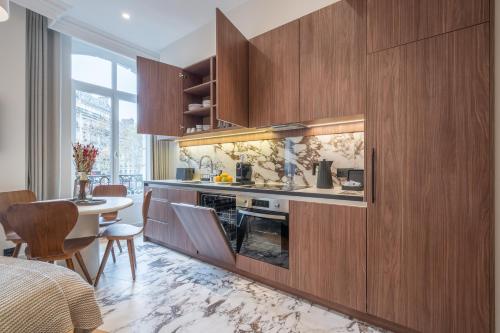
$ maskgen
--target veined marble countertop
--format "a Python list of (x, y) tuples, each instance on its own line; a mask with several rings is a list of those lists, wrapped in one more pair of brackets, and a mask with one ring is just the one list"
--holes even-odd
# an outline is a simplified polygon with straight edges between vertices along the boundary
[(145, 186), (152, 184), (169, 186), (183, 188), (191, 188), (198, 191), (211, 192), (225, 194), (236, 194), (240, 193), (244, 194), (255, 193), (264, 194), (270, 198), (277, 198), (301, 201), (320, 203), (361, 207), (365, 207), (368, 205), (364, 201), (364, 191), (345, 191), (338, 187), (331, 189), (319, 189), (315, 187), (290, 191), (259, 188), (251, 188), (234, 185), (215, 183), (201, 182), (203, 183), (181, 181), (177, 180), (151, 180), (144, 182)]

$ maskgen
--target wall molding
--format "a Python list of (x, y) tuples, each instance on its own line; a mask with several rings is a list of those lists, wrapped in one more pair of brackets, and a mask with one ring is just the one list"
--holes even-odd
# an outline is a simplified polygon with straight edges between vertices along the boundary
[(160, 58), (160, 52), (158, 52), (144, 48), (117, 37), (81, 21), (68, 16), (67, 13), (73, 7), (63, 0), (12, 0), (14, 3), (45, 16), (50, 20), (49, 27), (51, 29), (96, 45), (130, 58), (134, 58), (140, 56), (157, 60)]

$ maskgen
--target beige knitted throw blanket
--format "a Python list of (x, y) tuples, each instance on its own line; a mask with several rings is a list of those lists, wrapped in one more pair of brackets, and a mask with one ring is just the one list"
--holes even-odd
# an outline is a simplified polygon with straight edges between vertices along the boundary
[(0, 256), (0, 332), (33, 332), (68, 333), (74, 329), (81, 330), (93, 330), (102, 324), (102, 317), (94, 293), (94, 289), (76, 273), (63, 267), (52, 264)]

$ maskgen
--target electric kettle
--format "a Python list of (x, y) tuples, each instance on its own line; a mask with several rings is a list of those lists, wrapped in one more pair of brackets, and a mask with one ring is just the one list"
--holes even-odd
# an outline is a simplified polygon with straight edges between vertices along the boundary
[(318, 169), (317, 174), (317, 188), (326, 189), (328, 189), (333, 188), (333, 184), (331, 166), (332, 168), (333, 161), (327, 161), (324, 159), (318, 163), (313, 163), (313, 175), (316, 175), (316, 169)]

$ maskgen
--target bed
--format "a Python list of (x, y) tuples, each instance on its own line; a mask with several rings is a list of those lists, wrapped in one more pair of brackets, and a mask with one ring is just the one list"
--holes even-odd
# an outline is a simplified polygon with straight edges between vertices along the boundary
[(66, 333), (76, 331), (91, 331), (102, 325), (102, 319), (99, 307), (96, 300), (93, 287), (86, 282), (76, 273), (63, 267), (47, 263), (0, 256), (0, 332), (37, 332)]

